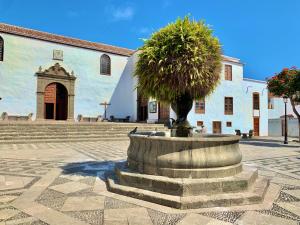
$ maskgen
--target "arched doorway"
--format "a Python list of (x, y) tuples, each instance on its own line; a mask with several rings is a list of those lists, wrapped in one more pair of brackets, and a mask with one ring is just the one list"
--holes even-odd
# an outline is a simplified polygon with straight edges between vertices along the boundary
[(38, 72), (36, 73), (37, 79), (37, 112), (36, 119), (39, 120), (49, 119), (58, 120), (63, 120), (74, 121), (74, 102), (75, 82), (76, 78), (73, 71), (70, 73), (65, 70), (59, 63), (57, 63), (49, 68), (44, 70), (40, 67)]
[(44, 105), (45, 119), (63, 120), (67, 120), (68, 114), (68, 92), (64, 85), (63, 85), (59, 83), (52, 83), (45, 87), (44, 101)]

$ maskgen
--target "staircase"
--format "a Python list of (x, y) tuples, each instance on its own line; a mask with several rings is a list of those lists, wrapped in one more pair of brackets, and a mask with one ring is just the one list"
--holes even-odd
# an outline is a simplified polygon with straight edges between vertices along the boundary
[(64, 142), (100, 141), (111, 141), (128, 140), (128, 133), (136, 127), (138, 127), (137, 131), (168, 131), (168, 129), (161, 124), (124, 123), (101, 122), (97, 123), (81, 123), (59, 122), (39, 122), (24, 123), (18, 122), (10, 123), (0, 122), (0, 144), (9, 144), (11, 143), (16, 144), (21, 143)]

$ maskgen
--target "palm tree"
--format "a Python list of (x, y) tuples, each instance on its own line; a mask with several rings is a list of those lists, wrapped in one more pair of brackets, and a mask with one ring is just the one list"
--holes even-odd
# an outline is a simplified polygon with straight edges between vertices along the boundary
[(202, 98), (210, 94), (216, 87), (220, 78), (221, 64), (221, 46), (218, 39), (212, 35), (212, 30), (202, 21), (195, 21), (186, 16), (185, 18), (179, 19), (156, 32), (148, 39), (140, 49), (139, 58), (136, 66), (135, 75), (138, 79), (138, 88), (144, 96), (154, 98), (160, 101), (170, 103), (172, 108), (177, 115), (177, 119), (174, 125), (174, 129), (176, 129), (176, 136), (184, 137), (189, 136), (191, 128), (187, 120), (187, 116), (193, 105), (193, 100)]

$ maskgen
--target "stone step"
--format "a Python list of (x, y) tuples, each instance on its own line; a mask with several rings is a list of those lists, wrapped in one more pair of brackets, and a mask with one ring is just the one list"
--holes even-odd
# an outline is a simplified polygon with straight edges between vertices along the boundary
[[(15, 136), (22, 135), (26, 136), (37, 135), (44, 135), (59, 134), (63, 134), (67, 133), (71, 135), (84, 134), (112, 134), (112, 135), (120, 133), (124, 134), (128, 134), (129, 132), (133, 130), (134, 129), (118, 130), (115, 129), (111, 130), (65, 130), (59, 130), (55, 131), (51, 130), (32, 130), (10, 131), (0, 131), (0, 136)], [(150, 130), (144, 129), (138, 129), (138, 131), (148, 131)], [(156, 130), (159, 131), (166, 131), (168, 130), (158, 129)]]
[(77, 138), (59, 139), (32, 139), (34, 138), (29, 139), (27, 139), (8, 140), (2, 141), (4, 140), (0, 140), (0, 145), (3, 144), (18, 144), (45, 143), (51, 143), (70, 142), (85, 142), (104, 141), (129, 141), (129, 138), (127, 137), (107, 137), (103, 138), (96, 138), (98, 139), (92, 138)]
[(86, 127), (88, 126), (83, 127), (77, 126), (79, 127), (58, 127), (46, 126), (40, 127), (41, 126), (36, 127), (32, 126), (25, 127), (27, 126), (23, 126), (21, 127), (0, 127), (0, 130), (23, 130), (30, 130), (28, 129), (35, 130), (46, 130), (44, 129), (51, 130), (62, 130), (60, 129), (67, 130), (98, 130), (96, 129), (102, 130), (106, 130), (113, 129), (120, 130), (124, 129), (127, 130), (131, 130), (135, 128), (136, 127), (138, 127), (138, 129), (152, 129), (150, 130), (159, 129), (168, 129), (164, 127), (146, 126), (126, 126), (121, 127), (115, 126), (96, 126)]
[(34, 122), (30, 123), (8, 123), (0, 122), (0, 127), (104, 127), (108, 126), (119, 127), (136, 127), (136, 126), (140, 127), (144, 126), (151, 127), (164, 127), (164, 125), (163, 124), (159, 124), (139, 123), (115, 123), (111, 122), (91, 123), (44, 123), (38, 123)]
[(70, 135), (66, 133), (66, 134), (47, 135), (43, 135), (39, 136), (38, 135), (26, 136), (11, 136), (1, 137), (0, 135), (0, 140), (9, 140), (28, 139), (56, 139), (75, 138), (82, 138), (80, 139), (88, 138), (92, 138), (96, 139), (110, 137), (127, 137), (127, 134), (113, 134), (115, 135), (107, 134), (101, 134), (95, 135), (95, 134), (77, 135)]
[(257, 169), (251, 167), (243, 166), (243, 171), (233, 176), (221, 178), (204, 178), (198, 179), (176, 178), (171, 178), (163, 176), (159, 176), (143, 174), (132, 172), (125, 171), (121, 169), (116, 168), (116, 173), (118, 177), (119, 181), (121, 185), (129, 186), (170, 195), (183, 196), (195, 196), (207, 193), (207, 190), (210, 190), (210, 194), (229, 193), (236, 192), (240, 192), (248, 190), (254, 182), (258, 176)]
[(135, 198), (175, 208), (182, 209), (194, 209), (198, 208), (219, 207), (227, 207), (237, 205), (244, 205), (261, 203), (268, 188), (269, 184), (269, 180), (262, 178), (258, 178), (254, 183), (251, 189), (245, 192), (237, 193), (227, 193), (207, 195), (189, 196), (184, 197), (165, 194), (160, 193), (128, 186), (121, 185), (117, 183), (112, 179), (108, 177), (108, 189), (112, 192)]
[(78, 141), (77, 140), (83, 141), (88, 140), (88, 141), (107, 140), (128, 140), (127, 134), (136, 127), (138, 127), (138, 131), (151, 131), (155, 130), (160, 131), (167, 131), (169, 130), (162, 124), (125, 123), (104, 122), (94, 123), (86, 123), (54, 122), (50, 122), (45, 122), (9, 122), (0, 122), (0, 143), (23, 143), (46, 142)]

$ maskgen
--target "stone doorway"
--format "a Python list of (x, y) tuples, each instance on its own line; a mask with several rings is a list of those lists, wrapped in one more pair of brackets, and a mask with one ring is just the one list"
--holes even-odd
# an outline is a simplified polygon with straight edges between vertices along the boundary
[(139, 93), (139, 91), (138, 90), (137, 107), (137, 121), (139, 122), (143, 122), (147, 121), (148, 117), (148, 98), (146, 98)]
[(68, 113), (68, 92), (66, 88), (62, 84), (58, 83), (51, 83), (46, 87), (44, 96), (44, 100), (45, 104), (44, 105), (45, 119), (63, 120), (67, 120)]
[(76, 78), (73, 72), (69, 73), (58, 63), (43, 71), (41, 66), (36, 74), (37, 78), (37, 110), (36, 119), (39, 120), (49, 119), (58, 120), (74, 120), (74, 96), (75, 82)]

